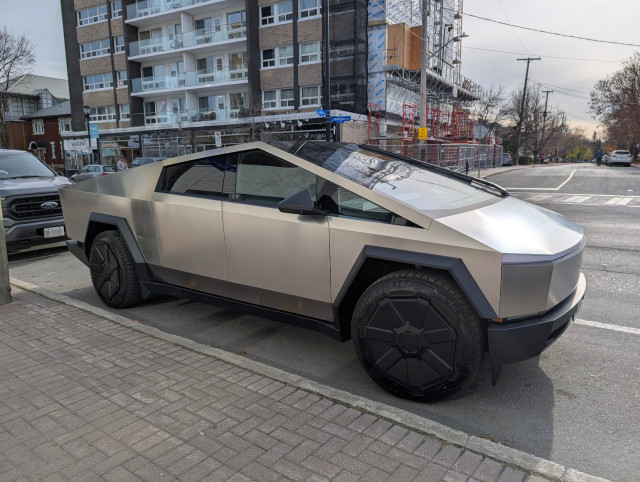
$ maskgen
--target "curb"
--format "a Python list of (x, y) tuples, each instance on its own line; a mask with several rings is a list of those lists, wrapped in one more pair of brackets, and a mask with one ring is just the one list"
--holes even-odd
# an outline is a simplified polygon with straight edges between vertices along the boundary
[(603, 482), (608, 480), (577, 471), (554, 462), (475, 436), (471, 436), (436, 422), (403, 410), (318, 383), (308, 379), (226, 351), (201, 344), (179, 336), (166, 333), (156, 328), (141, 324), (111, 312), (14, 278), (10, 278), (11, 285), (51, 300), (72, 306), (123, 326), (199, 353), (213, 357), (236, 366), (316, 394), (342, 404), (368, 413), (394, 423), (491, 458), (502, 463), (514, 466), (549, 479), (570, 482)]

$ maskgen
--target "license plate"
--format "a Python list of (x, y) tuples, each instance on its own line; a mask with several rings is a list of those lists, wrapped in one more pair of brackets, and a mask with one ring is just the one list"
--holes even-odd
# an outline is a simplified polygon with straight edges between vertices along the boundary
[(60, 237), (65, 235), (65, 231), (64, 226), (58, 226), (54, 227), (44, 228), (44, 238), (47, 238)]

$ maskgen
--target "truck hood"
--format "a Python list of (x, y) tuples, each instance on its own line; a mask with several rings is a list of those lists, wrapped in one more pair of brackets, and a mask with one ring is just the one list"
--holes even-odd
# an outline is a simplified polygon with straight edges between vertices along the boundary
[(0, 197), (6, 197), (14, 195), (22, 195), (39, 194), (51, 192), (57, 192), (59, 187), (65, 186), (72, 183), (65, 177), (57, 176), (49, 178), (43, 177), (15, 179), (0, 179)]
[(560, 214), (510, 196), (497, 203), (467, 212), (437, 219), (441, 223), (471, 237), (503, 254), (504, 260), (533, 262), (556, 258), (573, 250), (584, 242), (584, 233), (582, 227)]

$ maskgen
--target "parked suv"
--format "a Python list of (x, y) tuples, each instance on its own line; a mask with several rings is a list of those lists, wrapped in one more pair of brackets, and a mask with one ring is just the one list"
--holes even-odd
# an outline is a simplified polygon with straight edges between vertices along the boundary
[(607, 156), (605, 156), (605, 164), (612, 166), (616, 165), (623, 166), (630, 166), (632, 162), (632, 157), (631, 153), (627, 150), (614, 150)]
[(58, 175), (35, 156), (25, 151), (0, 149), (0, 196), (3, 216), (5, 237), (8, 251), (14, 251), (32, 246), (58, 242), (65, 239), (65, 226), (58, 191), (59, 187), (69, 185), (70, 181), (65, 177)]
[(155, 293), (203, 301), (320, 331), (341, 340), (353, 339), (356, 354), (368, 374), (385, 389), (409, 399), (426, 400), (448, 397), (470, 385), (488, 351), (494, 382), (502, 365), (536, 357), (565, 331), (583, 299), (586, 283), (580, 269), (585, 240), (582, 228), (560, 215), (509, 196), (508, 192), (493, 183), (361, 145), (305, 141), (243, 144), (169, 159), (111, 176), (101, 176), (60, 190), (72, 253), (89, 266), (94, 289), (105, 304), (119, 308), (130, 306)]

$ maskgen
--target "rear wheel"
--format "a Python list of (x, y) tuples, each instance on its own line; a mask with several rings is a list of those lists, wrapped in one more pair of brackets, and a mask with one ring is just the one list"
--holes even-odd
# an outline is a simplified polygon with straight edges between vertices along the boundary
[(141, 301), (142, 297), (139, 282), (131, 254), (118, 230), (100, 232), (96, 237), (91, 247), (89, 259), (92, 282), (96, 291), (104, 303), (112, 307), (121, 308), (133, 305)]
[(370, 376), (385, 389), (404, 398), (423, 401), (449, 398), (467, 387), (475, 377), (482, 361), (486, 345), (486, 331), (483, 323), (458, 287), (445, 275), (424, 271), (407, 270), (391, 273), (378, 280), (365, 291), (356, 305), (352, 321), (352, 337), (356, 353), (361, 363)]

